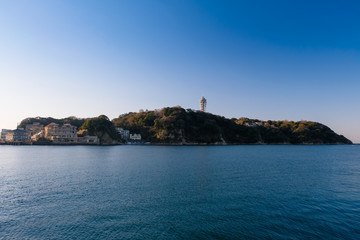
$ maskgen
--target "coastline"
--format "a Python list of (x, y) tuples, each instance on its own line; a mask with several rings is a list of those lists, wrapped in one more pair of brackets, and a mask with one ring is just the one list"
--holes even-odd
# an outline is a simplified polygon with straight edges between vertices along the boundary
[(101, 146), (119, 146), (123, 145), (132, 146), (132, 145), (137, 146), (277, 146), (275, 145), (282, 146), (312, 146), (335, 145), (360, 145), (360, 143), (353, 143), (349, 144), (345, 143), (299, 143), (295, 144), (291, 143), (151, 143), (148, 142), (144, 143), (127, 143), (105, 144), (74, 144), (68, 143), (60, 144), (52, 143), (40, 144), (18, 143), (0, 143), (0, 145), (15, 146)]

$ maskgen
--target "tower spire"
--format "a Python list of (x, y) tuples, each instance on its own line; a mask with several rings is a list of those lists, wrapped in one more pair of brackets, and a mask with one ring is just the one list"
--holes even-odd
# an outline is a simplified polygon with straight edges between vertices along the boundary
[(204, 97), (204, 95), (200, 100), (200, 111), (205, 112), (206, 110), (207, 101)]

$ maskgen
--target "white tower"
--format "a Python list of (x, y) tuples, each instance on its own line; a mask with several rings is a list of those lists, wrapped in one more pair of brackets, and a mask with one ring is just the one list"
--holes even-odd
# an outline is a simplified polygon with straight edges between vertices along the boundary
[(200, 100), (200, 111), (205, 112), (206, 110), (207, 101), (203, 96)]

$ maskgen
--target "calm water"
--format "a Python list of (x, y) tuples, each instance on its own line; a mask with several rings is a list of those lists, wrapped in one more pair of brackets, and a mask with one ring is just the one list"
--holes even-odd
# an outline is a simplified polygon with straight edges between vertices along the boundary
[(0, 146), (0, 239), (360, 239), (360, 146), (235, 146), (201, 147), (128, 146), (103, 147), (79, 146), (60, 147), (51, 146)]

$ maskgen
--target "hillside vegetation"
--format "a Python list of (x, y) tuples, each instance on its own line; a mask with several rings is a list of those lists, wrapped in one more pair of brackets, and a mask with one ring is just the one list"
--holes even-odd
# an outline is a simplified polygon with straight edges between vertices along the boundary
[(153, 143), (166, 144), (351, 144), (351, 141), (341, 135), (337, 134), (328, 127), (320, 123), (308, 121), (261, 121), (256, 119), (240, 118), (238, 119), (234, 118), (230, 119), (220, 116), (190, 109), (184, 109), (180, 107), (167, 107), (160, 110), (148, 111), (142, 111), (138, 113), (131, 112), (126, 114), (121, 115), (111, 121), (104, 115), (94, 118), (89, 118), (83, 119), (74, 117), (70, 117), (62, 119), (36, 117), (24, 119), (18, 127), (24, 127), (35, 122), (39, 122), (45, 126), (52, 122), (59, 124), (63, 124), (68, 123), (75, 126), (80, 130), (87, 130), (90, 135), (99, 137), (101, 144), (117, 144), (123, 142), (114, 127), (119, 127), (130, 130), (131, 133), (140, 133), (144, 141)]
[(204, 112), (196, 111), (179, 107), (167, 107), (160, 110), (124, 114), (112, 120), (115, 126), (128, 129), (132, 132), (141, 133), (144, 140), (154, 143), (185, 144), (268, 144), (351, 144), (351, 141), (341, 135), (337, 134), (325, 125), (319, 123), (307, 121), (294, 122), (292, 121), (263, 121), (244, 118), (236, 119), (228, 119), (224, 117)]
[(69, 117), (61, 119), (58, 119), (50, 117), (45, 118), (43, 117), (31, 117), (23, 120), (21, 122), (18, 127), (19, 128), (26, 128), (24, 127), (28, 124), (31, 124), (37, 122), (44, 125), (45, 126), (53, 122), (60, 125), (64, 124), (68, 124), (67, 123), (77, 127), (78, 129), (86, 120), (87, 119), (73, 117)]
[(120, 142), (121, 141), (120, 136), (117, 132), (113, 124), (109, 119), (108, 117), (104, 115), (100, 115), (99, 117), (93, 118), (88, 119), (81, 125), (80, 130), (87, 130), (91, 136), (98, 136), (101, 144), (115, 144)]

